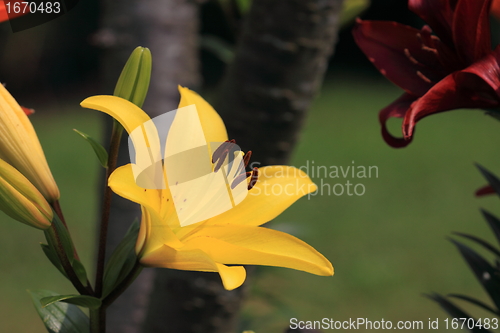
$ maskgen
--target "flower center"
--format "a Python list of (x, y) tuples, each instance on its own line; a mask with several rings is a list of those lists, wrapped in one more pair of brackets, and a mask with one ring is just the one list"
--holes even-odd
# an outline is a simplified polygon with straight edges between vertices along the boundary
[[(249, 177), (251, 177), (248, 183), (248, 190), (250, 190), (254, 187), (257, 182), (258, 178), (258, 168), (254, 167), (250, 172), (245, 171), (248, 165), (253, 151), (249, 151), (243, 155), (243, 163), (237, 165), (238, 169), (234, 178), (231, 184), (231, 189), (233, 189), (239, 184), (245, 180)], [(212, 156), (212, 162), (215, 166), (214, 167), (214, 172), (218, 172), (227, 157), (229, 158), (229, 164), (234, 160), (235, 153), (238, 153), (240, 151), (238, 146), (236, 145), (236, 141), (233, 139), (224, 142), (216, 149)]]

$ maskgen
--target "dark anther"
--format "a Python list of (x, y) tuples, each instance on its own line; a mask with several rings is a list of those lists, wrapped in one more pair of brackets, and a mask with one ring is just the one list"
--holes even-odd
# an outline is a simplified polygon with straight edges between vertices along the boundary
[(233, 151), (236, 147), (234, 139), (223, 142), (217, 149), (216, 149), (212, 156), (212, 163), (216, 163), (217, 162), (216, 166), (214, 168), (214, 172), (216, 172), (220, 169), (223, 164), (224, 161), (231, 151)]
[(224, 142), (217, 148), (213, 154), (212, 159), (212, 163), (214, 163), (221, 158), (225, 151), (233, 144), (235, 144), (235, 140), (233, 138), (232, 140), (228, 140)]
[(243, 161), (243, 163), (241, 164), (239, 164), (239, 168), (236, 173), (236, 174), (240, 174), (245, 172), (245, 168), (248, 166), (250, 159), (252, 155), (252, 151), (248, 151), (248, 152), (244, 154)]
[(239, 184), (245, 180), (251, 175), (251, 172), (245, 172), (238, 175), (238, 176), (234, 178), (233, 182), (231, 184), (231, 188), (232, 190)]
[[(234, 160), (235, 153), (240, 151), (234, 139), (223, 142), (217, 149), (216, 149), (212, 156), (212, 163), (216, 164), (214, 168), (214, 172), (217, 172), (222, 166), (227, 156), (229, 156), (229, 164), (231, 164)], [(249, 177), (251, 177), (248, 186), (248, 190), (252, 189), (255, 185), (257, 181), (258, 177), (258, 168), (255, 167), (251, 172), (246, 172), (245, 169), (248, 165), (250, 161), (252, 155), (252, 151), (248, 151), (248, 152), (244, 154), (243, 163), (237, 165), (238, 169), (236, 172), (237, 176), (233, 180), (230, 187), (233, 189), (239, 184), (245, 180)]]
[(245, 167), (247, 167), (249, 162), (252, 155), (252, 151), (248, 151), (244, 156), (243, 163)]
[(258, 178), (258, 168), (256, 167), (254, 167), (251, 174), (251, 178), (248, 186), (248, 190), (250, 190), (254, 187), (257, 182)]

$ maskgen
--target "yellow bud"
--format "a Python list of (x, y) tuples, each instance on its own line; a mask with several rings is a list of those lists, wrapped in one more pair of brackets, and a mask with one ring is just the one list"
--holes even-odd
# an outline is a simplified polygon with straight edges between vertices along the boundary
[(0, 158), (0, 209), (9, 216), (21, 222), (39, 229), (45, 229), (51, 226), (53, 215), (52, 209), (47, 201), (31, 182), (16, 169)]
[(49, 202), (53, 202), (59, 199), (60, 193), (46, 161), (45, 156), (34, 129), (30, 121), (25, 113), (20, 106), (3, 85), (0, 84), (0, 157), (19, 171), (38, 189)]

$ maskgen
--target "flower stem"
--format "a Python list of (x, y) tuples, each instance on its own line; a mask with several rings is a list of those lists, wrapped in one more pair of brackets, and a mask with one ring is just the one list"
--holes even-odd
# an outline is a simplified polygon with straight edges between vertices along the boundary
[(60, 204), (58, 200), (51, 204), (54, 210), (58, 216), (65, 227), (68, 228), (67, 224), (64, 218)]
[[(64, 226), (68, 231), (68, 235), (69, 233), (69, 229), (64, 217), (59, 201), (57, 200), (51, 204), (53, 209), (56, 213), (60, 220)], [(77, 252), (76, 247), (74, 247), (73, 250), (73, 254), (75, 259), (80, 260), (79, 256)]]
[(142, 271), (143, 267), (137, 260), (134, 266), (129, 273), (111, 293), (105, 297), (102, 301), (102, 307), (105, 308), (112, 304), (128, 287), (132, 284)]
[(45, 230), (45, 234), (49, 243), (54, 244), (58, 257), (65, 272), (71, 282), (78, 292), (82, 295), (92, 295), (93, 293), (90, 287), (85, 287), (81, 282), (76, 274), (70, 261), (65, 251), (58, 233), (54, 223), (53, 223), (49, 229)]
[(108, 158), (108, 165), (106, 174), (103, 201), (103, 206), (101, 219), (98, 249), (98, 254), (96, 274), (96, 291), (95, 289), (96, 297), (100, 298), (102, 295), (104, 270), (107, 236), (112, 196), (112, 192), (107, 183), (109, 177), (116, 167), (117, 160), (121, 137), (123, 132), (123, 127), (115, 120), (113, 125)]
[(91, 310), (89, 311), (90, 323), (90, 333), (105, 333), (106, 331), (106, 317), (105, 319), (106, 314), (105, 309), (104, 307), (100, 307), (99, 309)]

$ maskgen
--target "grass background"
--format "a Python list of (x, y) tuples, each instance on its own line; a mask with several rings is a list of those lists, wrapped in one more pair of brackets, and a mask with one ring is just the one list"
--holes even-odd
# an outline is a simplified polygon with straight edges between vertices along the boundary
[[(351, 165), (378, 166), (378, 178), (364, 179), (351, 178), (323, 179), (328, 184), (362, 183), (367, 190), (363, 196), (325, 195), (302, 199), (274, 221), (270, 226), (291, 233), (309, 243), (330, 259), (336, 270), (335, 277), (320, 277), (283, 268), (259, 268), (254, 278), (249, 299), (244, 309), (242, 329), (252, 329), (259, 333), (283, 332), (292, 317), (302, 320), (320, 320), (325, 317), (340, 320), (359, 317), (371, 320), (424, 320), (447, 317), (436, 304), (423, 297), (423, 293), (435, 291), (442, 293), (458, 292), (485, 299), (485, 295), (454, 247), (446, 238), (453, 231), (469, 232), (493, 241), (487, 226), (477, 210), (481, 206), (499, 214), (497, 197), (474, 199), (473, 192), (485, 183), (472, 163), (477, 162), (500, 174), (500, 163), (497, 144), (500, 128), (500, 123), (478, 111), (460, 110), (429, 117), (419, 123), (414, 142), (406, 149), (392, 149), (382, 141), (376, 112), (400, 95), (400, 91), (383, 80), (339, 72), (328, 79), (311, 112), (292, 164), (298, 167), (314, 161), (315, 165), (346, 167)], [(76, 100), (68, 104), (36, 107), (37, 113), (31, 116), (62, 194), (61, 202), (77, 246), (89, 270), (93, 271), (94, 239), (96, 234), (97, 200), (94, 195), (101, 187), (98, 181), (100, 167), (90, 148), (71, 128), (76, 128), (98, 138), (103, 131), (102, 116), (96, 112), (80, 109)], [(25, 289), (47, 289), (63, 293), (72, 291), (70, 285), (61, 278), (42, 253), (38, 245), (43, 239), (42, 233), (1, 215), (0, 220), (0, 332), (45, 333)], [(398, 121), (390, 123), (393, 132), (398, 134)]]

